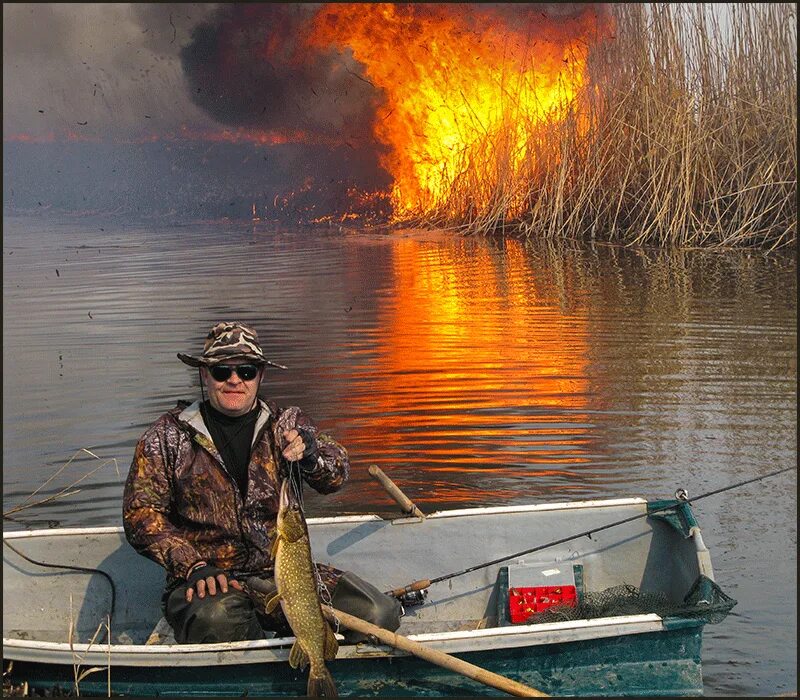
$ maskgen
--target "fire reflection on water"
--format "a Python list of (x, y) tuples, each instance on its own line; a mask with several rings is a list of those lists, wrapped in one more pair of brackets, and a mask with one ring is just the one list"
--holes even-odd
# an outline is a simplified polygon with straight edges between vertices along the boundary
[(535, 490), (545, 480), (550, 487), (569, 492), (572, 467), (588, 461), (586, 360), (588, 343), (585, 308), (558, 309), (542, 297), (532, 259), (519, 241), (502, 241), (502, 256), (467, 242), (446, 247), (399, 240), (392, 248), (392, 302), (382, 310), (374, 358), (351, 378), (356, 386), (369, 386), (350, 395), (348, 413), (370, 417), (349, 430), (345, 440), (354, 452), (374, 452), (370, 459), (390, 473), (399, 474), (405, 487), (424, 481), (426, 488), (421, 500), (455, 502), (471, 500), (474, 489), (479, 488), (483, 499), (519, 496), (521, 483), (528, 479)]

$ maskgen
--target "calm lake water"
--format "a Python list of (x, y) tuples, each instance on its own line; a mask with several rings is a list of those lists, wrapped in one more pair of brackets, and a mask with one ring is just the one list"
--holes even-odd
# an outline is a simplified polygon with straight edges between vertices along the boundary
[[(290, 368), (270, 372), (263, 392), (285, 405), (298, 404), (349, 449), (352, 463), (351, 481), (339, 494), (306, 498), (310, 516), (394, 509), (366, 470), (378, 463), (425, 512), (444, 508), (634, 496), (665, 499), (684, 486), (692, 497), (797, 463), (796, 258), (748, 253), (634, 251), (605, 246), (554, 247), (416, 231), (273, 230), (266, 226), (221, 223), (155, 228), (122, 223), (5, 218), (3, 240), (3, 458), (4, 512), (21, 503), (77, 453), (77, 458), (29, 502), (55, 495), (85, 473), (79, 493), (16, 514), (16, 526), (119, 525), (122, 487), (136, 440), (150, 422), (180, 399), (198, 395), (197, 374), (177, 359), (175, 352), (198, 352), (207, 329), (217, 320), (242, 320), (256, 326), (268, 356)], [(704, 641), (705, 690), (708, 695), (767, 695), (797, 690), (796, 472), (792, 471), (699, 501), (695, 506), (720, 584), (739, 604), (722, 624), (706, 626)]]

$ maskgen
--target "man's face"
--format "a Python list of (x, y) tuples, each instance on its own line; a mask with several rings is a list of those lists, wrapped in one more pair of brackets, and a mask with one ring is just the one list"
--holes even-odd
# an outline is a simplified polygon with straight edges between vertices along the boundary
[[(220, 381), (213, 377), (208, 367), (202, 366), (201, 372), (211, 405), (220, 412), (230, 416), (237, 416), (245, 414), (254, 406), (263, 368), (259, 366), (256, 376), (250, 380), (243, 380), (237, 372), (231, 372), (227, 379)], [(253, 365), (250, 361), (239, 359), (232, 359), (220, 364), (228, 367), (247, 365)]]

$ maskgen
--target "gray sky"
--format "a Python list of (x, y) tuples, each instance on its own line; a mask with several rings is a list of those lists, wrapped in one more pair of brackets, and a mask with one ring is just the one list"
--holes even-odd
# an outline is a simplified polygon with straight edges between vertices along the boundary
[(194, 26), (209, 15), (216, 4), (123, 4), (109, 3), (83, 4), (3, 4), (3, 70), (4, 138), (17, 133), (38, 135), (69, 130), (90, 136), (109, 138), (127, 138), (136, 133), (162, 133), (177, 129), (182, 123), (197, 128), (212, 127), (216, 123), (189, 99), (179, 57), (180, 48), (187, 43)]

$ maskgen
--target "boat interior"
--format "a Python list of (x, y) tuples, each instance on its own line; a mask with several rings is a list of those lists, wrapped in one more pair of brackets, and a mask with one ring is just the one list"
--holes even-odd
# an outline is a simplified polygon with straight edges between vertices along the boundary
[[(624, 584), (665, 595), (679, 604), (700, 573), (696, 543), (681, 527), (661, 517), (647, 517), (647, 501), (637, 498), (444, 511), (423, 518), (405, 517), (386, 519), (370, 514), (308, 520), (314, 559), (354, 573), (383, 590), (397, 589), (418, 580), (443, 578), (426, 590), (421, 605), (407, 598), (399, 632), (404, 635), (473, 630), (525, 623), (536, 604), (560, 602)], [(114, 605), (110, 628), (112, 644), (175, 644), (160, 606), (165, 577), (161, 567), (132, 550), (120, 527), (84, 529), (4, 532), (4, 638), (86, 643), (103, 636), (107, 617)], [(58, 568), (65, 565), (85, 570)]]

